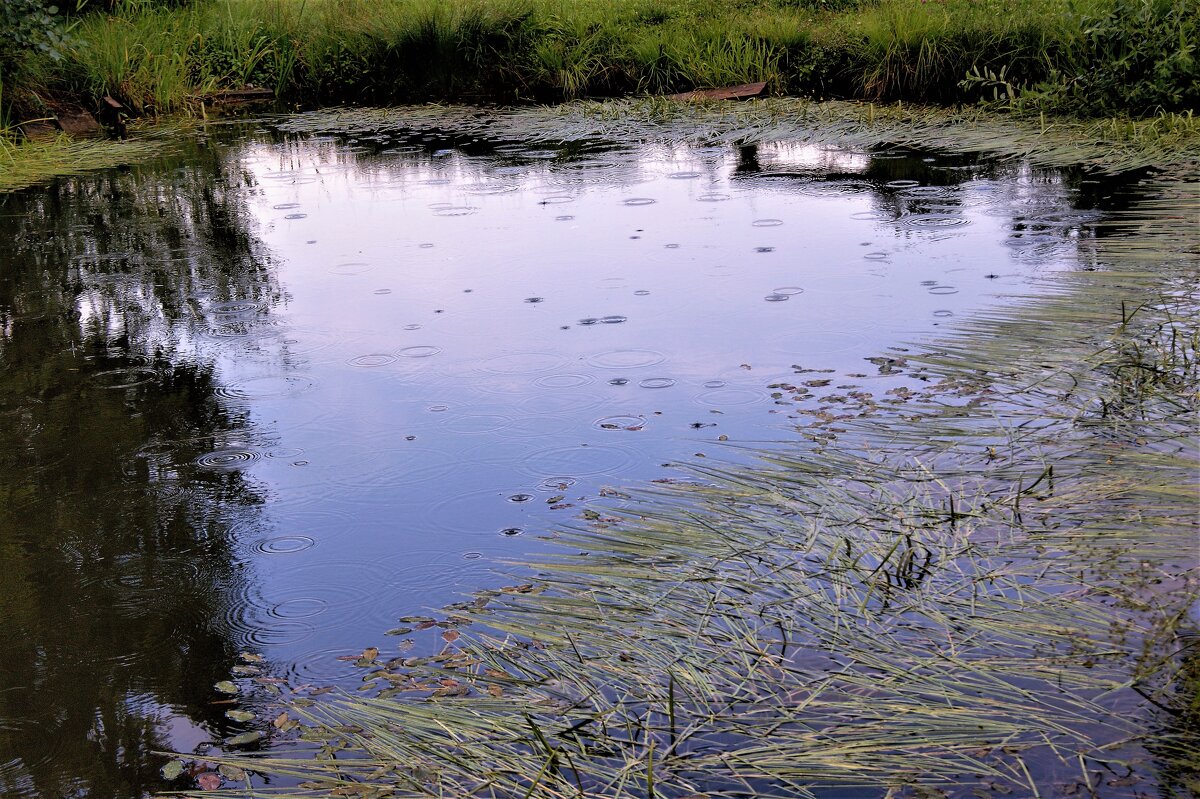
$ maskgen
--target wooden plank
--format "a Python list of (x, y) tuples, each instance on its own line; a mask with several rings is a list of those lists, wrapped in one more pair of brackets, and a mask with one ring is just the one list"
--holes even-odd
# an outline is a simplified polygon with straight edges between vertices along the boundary
[(205, 99), (215, 102), (223, 102), (230, 103), (263, 101), (272, 100), (275, 96), (273, 90), (265, 88), (246, 88), (242, 89), (217, 91), (207, 95)]
[(762, 93), (766, 86), (766, 82), (757, 82), (721, 88), (700, 90), (669, 95), (668, 99), (683, 101), (704, 100), (728, 100), (752, 98)]

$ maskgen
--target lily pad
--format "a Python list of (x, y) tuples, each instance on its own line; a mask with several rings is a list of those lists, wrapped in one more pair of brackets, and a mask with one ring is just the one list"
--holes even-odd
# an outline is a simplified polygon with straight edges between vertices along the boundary
[(182, 760), (173, 760), (164, 765), (160, 771), (161, 776), (167, 780), (174, 780), (180, 777), (183, 773), (185, 766)]
[(215, 683), (214, 688), (219, 692), (232, 695), (238, 693), (238, 688), (232, 681), (226, 680)]
[(255, 718), (255, 714), (249, 711), (239, 710), (230, 710), (225, 713), (226, 717), (236, 722), (242, 723), (250, 721)]

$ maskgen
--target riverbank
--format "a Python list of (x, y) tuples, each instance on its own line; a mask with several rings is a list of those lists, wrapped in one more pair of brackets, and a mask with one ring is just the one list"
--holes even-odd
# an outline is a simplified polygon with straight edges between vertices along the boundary
[(423, 0), (368, 3), (361, 0), (213, 0), (184, 4), (126, 0), (107, 13), (89, 12), (57, 26), (50, 18), (11, 37), (16, 45), (0, 62), (0, 191), (80, 170), (123, 162), (149, 150), (142, 136), (134, 147), (47, 140), (23, 145), (24, 122), (92, 111), (124, 135), (126, 120), (135, 133), (162, 119), (209, 118), (223, 93), (257, 87), (283, 108), (450, 100), (512, 104), (633, 95), (654, 95), (749, 82), (766, 82), (766, 95), (866, 101), (859, 112), (865, 123), (898, 102), (914, 120), (946, 111), (913, 109), (913, 104), (975, 105), (1004, 114), (983, 127), (1000, 130), (1009, 118), (1059, 134), (1068, 129), (1084, 143), (1110, 142), (1123, 151), (1147, 144), (1151, 151), (1197, 129), (1190, 112), (1200, 103), (1200, 59), (1193, 58), (1190, 42), (1200, 39), (1200, 14), (1184, 0), (1003, 0), (985, 5), (972, 0), (744, 0), (727, 4), (708, 0), (475, 0), (452, 4)]
[[(1142, 120), (1119, 118), (1084, 120), (1044, 115), (1019, 117), (978, 107), (959, 111), (931, 106), (770, 98), (746, 103), (683, 103), (657, 98), (601, 102), (581, 101), (551, 106), (490, 109), (486, 123), (475, 113), (435, 104), (381, 108), (332, 108), (298, 117), (289, 125), (301, 133), (306, 125), (318, 130), (330, 125), (363, 128), (431, 125), (450, 132), (552, 142), (640, 135), (653, 128), (663, 137), (692, 142), (748, 143), (783, 138), (874, 147), (887, 144), (926, 147), (1027, 159), (1037, 165), (1057, 167), (1081, 165), (1093, 171), (1111, 174), (1149, 168), (1163, 169), (1200, 160), (1200, 119), (1190, 114), (1166, 114)], [(170, 150), (172, 139), (186, 120), (176, 117), (168, 127), (151, 121), (132, 128), (128, 140), (75, 141), (66, 136), (44, 141), (17, 143), (0, 139), (0, 194), (62, 176), (147, 160)], [(204, 129), (205, 120), (192, 120), (185, 125)]]
[(29, 51), (4, 71), (4, 101), (26, 119), (64, 100), (91, 108), (106, 95), (123, 103), (134, 115), (202, 114), (214, 93), (248, 86), (267, 87), (284, 103), (309, 107), (345, 102), (382, 104), (428, 100), (484, 100), (504, 103), (665, 93), (765, 80), (770, 95), (936, 103), (990, 103), (1012, 109), (1095, 115), (1146, 116), (1200, 105), (1200, 60), (1194, 59), (1190, 42), (1200, 40), (1200, 14), (1185, 0), (999, 0), (985, 4), (972, 0), (598, 0), (470, 0), (451, 4), (429, 0), (306, 0), (212, 0), (181, 5), (127, 0), (110, 13), (89, 13), (74, 19), (65, 38), (51, 49), (31, 33)]

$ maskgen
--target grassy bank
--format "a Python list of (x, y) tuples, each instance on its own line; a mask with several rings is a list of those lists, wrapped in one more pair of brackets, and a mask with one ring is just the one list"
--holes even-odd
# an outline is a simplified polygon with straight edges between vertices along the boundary
[(987, 99), (1004, 104), (1074, 113), (1142, 115), (1200, 105), (1200, 64), (1194, 49), (1200, 38), (1200, 16), (1191, 0), (583, 0), (201, 0), (170, 9), (152, 0), (123, 0), (112, 13), (91, 13), (77, 18), (58, 59), (39, 53), (20, 58), (3, 77), (7, 97), (29, 113), (56, 97), (91, 103), (107, 93), (139, 113), (201, 112), (205, 94), (249, 84), (273, 88), (280, 99), (310, 106), (335, 102), (387, 103), (417, 99), (559, 100), (579, 97), (669, 92), (763, 80), (771, 92), (813, 96), (949, 103)]

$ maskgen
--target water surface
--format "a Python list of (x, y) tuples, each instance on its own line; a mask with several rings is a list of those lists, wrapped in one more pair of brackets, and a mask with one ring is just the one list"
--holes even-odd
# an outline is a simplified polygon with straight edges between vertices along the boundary
[(1092, 236), (1106, 189), (1065, 173), (913, 152), (859, 152), (781, 144), (740, 149), (594, 144), (565, 147), (443, 138), (434, 133), (290, 137), (250, 126), (197, 137), (177, 159), (58, 182), (0, 201), (0, 584), (0, 792), (16, 796), (132, 796), (161, 787), (152, 750), (187, 750), (245, 729), (224, 715), (234, 704), (213, 690), (246, 651), (263, 655), (271, 674), (293, 686), (353, 685), (360, 675), (342, 656), (368, 647), (424, 646), (384, 636), (398, 619), (510, 581), (502, 572), (595, 500), (621, 503), (613, 488), (676, 474), (673, 463), (746, 456), (729, 445), (795, 438), (812, 411), (866, 392), (882, 398), (904, 382), (889, 367), (910, 342), (1024, 291), (1044, 272), (1090, 267), (1078, 243)]

